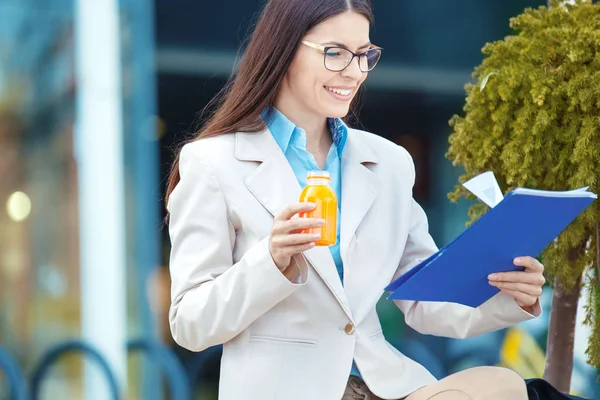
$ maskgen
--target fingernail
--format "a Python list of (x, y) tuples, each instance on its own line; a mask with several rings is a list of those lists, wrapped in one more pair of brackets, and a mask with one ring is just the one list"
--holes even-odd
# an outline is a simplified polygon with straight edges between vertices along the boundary
[(320, 225), (323, 225), (327, 222), (323, 219), (319, 219), (318, 222)]
[(319, 239), (321, 238), (321, 234), (314, 234), (311, 236), (315, 239)]
[(490, 274), (489, 276), (488, 274), (488, 279), (491, 280), (495, 280), (499, 277), (498, 276), (497, 274)]
[(514, 264), (517, 265), (521, 265), (521, 259), (519, 258), (515, 258), (514, 260)]

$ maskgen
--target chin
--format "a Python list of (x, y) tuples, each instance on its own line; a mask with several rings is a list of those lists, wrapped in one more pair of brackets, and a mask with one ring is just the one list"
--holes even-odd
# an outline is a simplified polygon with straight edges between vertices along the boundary
[(327, 117), (330, 118), (342, 118), (346, 117), (349, 112), (350, 106), (350, 104), (346, 105), (340, 105), (332, 106), (330, 105), (321, 107), (322, 112), (324, 111)]

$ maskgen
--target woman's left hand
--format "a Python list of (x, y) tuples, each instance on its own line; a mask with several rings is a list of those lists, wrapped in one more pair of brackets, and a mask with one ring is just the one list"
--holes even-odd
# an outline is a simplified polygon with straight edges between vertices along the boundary
[(514, 298), (519, 306), (527, 311), (531, 311), (536, 304), (542, 292), (542, 288), (546, 281), (543, 274), (544, 270), (544, 266), (533, 257), (526, 256), (524, 257), (519, 257), (514, 260), (514, 265), (525, 267), (524, 271), (505, 272), (492, 274), (488, 276), (489, 283)]

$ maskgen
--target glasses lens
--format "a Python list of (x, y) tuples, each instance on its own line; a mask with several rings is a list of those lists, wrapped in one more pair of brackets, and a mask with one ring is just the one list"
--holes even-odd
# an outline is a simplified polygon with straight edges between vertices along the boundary
[(325, 53), (325, 67), (332, 71), (340, 71), (344, 69), (351, 61), (353, 56), (351, 52), (346, 49), (340, 48), (329, 48)]
[(360, 58), (360, 66), (361, 70), (365, 72), (373, 70), (377, 64), (381, 56), (381, 49), (370, 49), (364, 54)]

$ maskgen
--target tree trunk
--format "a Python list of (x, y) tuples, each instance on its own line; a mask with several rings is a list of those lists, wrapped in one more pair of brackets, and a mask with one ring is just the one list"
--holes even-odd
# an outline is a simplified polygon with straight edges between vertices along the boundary
[(550, 383), (563, 393), (569, 393), (573, 364), (575, 327), (578, 303), (581, 287), (581, 277), (579, 277), (574, 288), (567, 290), (559, 279), (554, 280), (554, 285), (547, 344), (547, 355), (544, 375), (544, 379)]

